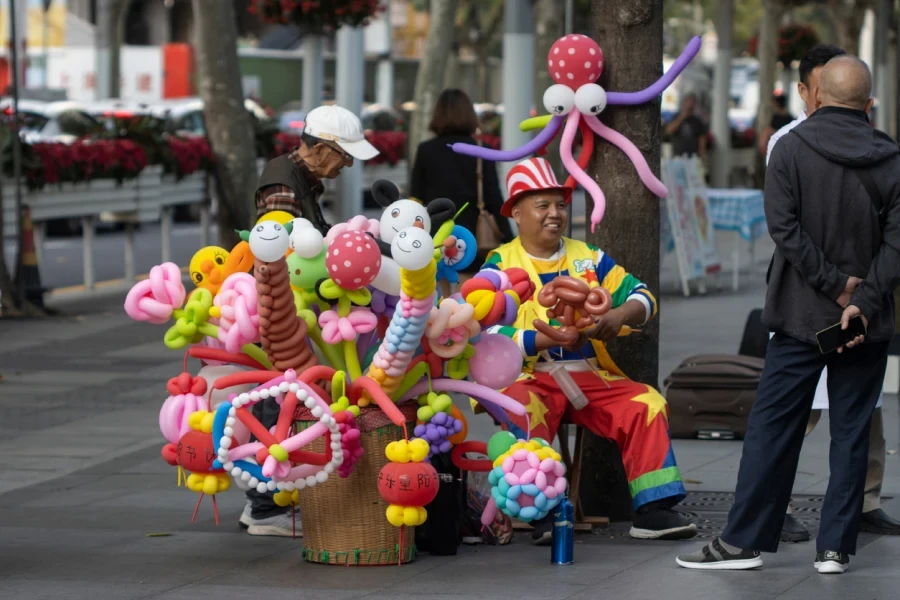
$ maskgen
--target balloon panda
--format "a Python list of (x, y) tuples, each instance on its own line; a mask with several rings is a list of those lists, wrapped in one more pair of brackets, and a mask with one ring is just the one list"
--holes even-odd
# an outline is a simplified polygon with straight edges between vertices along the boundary
[(400, 296), (400, 267), (391, 255), (391, 244), (400, 232), (409, 228), (419, 228), (432, 237), (446, 221), (453, 218), (457, 208), (451, 200), (444, 198), (435, 199), (426, 206), (409, 199), (401, 199), (399, 191), (395, 184), (387, 180), (378, 180), (371, 186), (371, 192), (378, 205), (385, 207), (380, 220), (380, 236), (379, 245), (382, 255), (382, 266), (371, 287), (391, 296)]

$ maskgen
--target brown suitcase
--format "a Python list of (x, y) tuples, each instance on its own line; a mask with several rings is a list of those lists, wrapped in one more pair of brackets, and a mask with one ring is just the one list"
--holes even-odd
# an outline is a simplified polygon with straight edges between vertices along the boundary
[(742, 439), (746, 432), (748, 417), (754, 401), (765, 359), (740, 355), (696, 355), (685, 360), (664, 380), (665, 394), (669, 408), (670, 433), (673, 438)]

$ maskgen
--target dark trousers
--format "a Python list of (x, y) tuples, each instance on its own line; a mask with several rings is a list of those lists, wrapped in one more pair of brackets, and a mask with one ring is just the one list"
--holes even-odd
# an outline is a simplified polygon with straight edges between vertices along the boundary
[(817, 552), (830, 550), (855, 554), (866, 477), (870, 422), (882, 385), (887, 362), (887, 343), (867, 343), (839, 354), (822, 355), (817, 347), (777, 333), (769, 342), (765, 363), (744, 442), (735, 498), (722, 539), (735, 547), (776, 553), (818, 380), (824, 367), (829, 369), (828, 384), (831, 444), (829, 456), (830, 474), (817, 541)]
[[(245, 493), (251, 504), (251, 518), (256, 520), (268, 518), (282, 513), (290, 512), (290, 507), (280, 507), (273, 500), (274, 492), (261, 493), (252, 488)], [(280, 407), (274, 399), (268, 398), (252, 406), (251, 412), (258, 419), (263, 426), (269, 429), (277, 423)]]

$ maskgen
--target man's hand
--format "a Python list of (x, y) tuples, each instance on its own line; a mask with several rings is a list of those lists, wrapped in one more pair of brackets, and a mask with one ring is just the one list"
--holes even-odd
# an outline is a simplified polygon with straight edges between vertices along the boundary
[(839, 296), (837, 299), (837, 303), (843, 308), (847, 308), (850, 302), (852, 295), (863, 280), (853, 276), (849, 276), (848, 280), (843, 292)]
[(603, 342), (608, 342), (617, 338), (625, 322), (626, 316), (623, 310), (617, 309), (613, 309), (603, 315), (594, 318), (596, 330), (592, 336), (593, 339)]
[[(848, 305), (845, 309), (842, 315), (841, 322), (842, 331), (848, 328), (850, 319), (860, 316), (866, 329), (869, 321), (862, 315), (860, 309), (854, 305)], [(837, 350), (841, 354), (845, 348), (852, 348), (864, 342), (865, 336), (863, 335), (859, 335), (845, 345)]]

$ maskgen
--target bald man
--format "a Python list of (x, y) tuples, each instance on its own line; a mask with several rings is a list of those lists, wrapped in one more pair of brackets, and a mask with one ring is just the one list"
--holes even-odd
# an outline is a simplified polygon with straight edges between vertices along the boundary
[[(900, 166), (897, 144), (887, 135), (871, 127), (865, 114), (871, 106), (871, 76), (864, 62), (846, 54), (830, 60), (823, 69), (814, 99), (816, 111), (780, 140), (772, 152), (766, 176), (765, 206), (768, 228), (777, 248), (770, 268), (763, 322), (774, 332), (767, 349), (766, 361), (745, 437), (734, 503), (724, 533), (697, 553), (678, 557), (679, 566), (696, 569), (749, 569), (762, 567), (761, 552), (776, 552), (818, 379), (827, 365), (831, 439), (830, 478), (823, 506), (814, 567), (821, 573), (844, 573), (856, 548), (865, 484), (870, 423), (882, 386), (889, 342), (894, 334), (893, 291), (900, 281)], [(855, 337), (838, 350), (824, 354), (817, 344), (817, 333), (839, 323), (844, 328), (857, 316), (867, 328), (865, 336)]]

